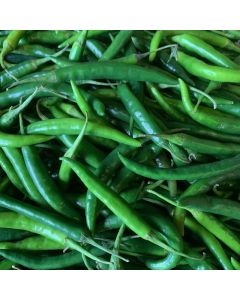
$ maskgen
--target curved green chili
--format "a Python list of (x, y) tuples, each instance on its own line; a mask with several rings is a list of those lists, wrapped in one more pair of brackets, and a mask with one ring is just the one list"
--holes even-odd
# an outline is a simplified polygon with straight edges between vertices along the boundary
[(55, 230), (50, 227), (46, 225), (43, 225), (39, 222), (34, 221), (24, 216), (11, 212), (2, 212), (0, 215), (0, 228), (10, 228), (15, 229), (26, 230), (43, 236), (63, 245), (65, 249), (67, 246), (71, 249), (75, 250), (84, 254), (90, 258), (97, 261), (106, 263), (90, 253), (90, 252), (86, 250), (78, 243), (72, 240), (67, 238), (65, 234), (60, 231)]
[(3, 68), (4, 68), (4, 57), (10, 52), (14, 50), (17, 46), (19, 42), (19, 41), (24, 35), (26, 31), (24, 30), (12, 30), (7, 36), (4, 41), (3, 44), (2, 49), (0, 55), (0, 63)]
[(231, 249), (239, 255), (240, 253), (240, 240), (238, 236), (219, 220), (213, 216), (209, 214), (195, 210), (191, 210), (191, 213), (196, 220), (204, 227)]
[(183, 35), (179, 35), (172, 37), (173, 41), (176, 42), (189, 51), (199, 55), (200, 56), (219, 66), (224, 67), (231, 68), (235, 68), (238, 66), (226, 56), (204, 41), (202, 40), (198, 37), (192, 35), (186, 34), (181, 34)]
[(216, 66), (209, 65), (202, 61), (194, 57), (188, 55), (182, 52), (178, 51), (177, 57), (177, 61), (191, 74), (195, 76), (203, 78), (209, 80), (219, 82), (240, 83), (240, 77), (239, 70), (227, 68)]
[(118, 194), (113, 191), (105, 185), (92, 173), (87, 169), (80, 163), (75, 161), (68, 158), (63, 158), (71, 167), (84, 183), (89, 190), (100, 200), (115, 214), (132, 230), (136, 233), (141, 237), (167, 250), (176, 254), (186, 256), (181, 252), (175, 251), (175, 250), (161, 241), (160, 236), (162, 235), (155, 230), (143, 219), (130, 208)]
[[(64, 135), (62, 134), (71, 135), (77, 135), (80, 131), (84, 125), (85, 120), (81, 120), (72, 118), (62, 118), (60, 119), (50, 119), (37, 122), (30, 124), (27, 128), (27, 132), (30, 133), (50, 135)], [(118, 130), (95, 122), (89, 121), (86, 128), (85, 135), (92, 135), (109, 139), (113, 140), (120, 143), (135, 147), (141, 147), (141, 142), (126, 135)]]
[(61, 192), (58, 188), (56, 184), (49, 175), (47, 170), (39, 156), (37, 149), (31, 148), (33, 147), (22, 147), (22, 152), (27, 169), (34, 183), (34, 184), (44, 200), (55, 210), (64, 215), (75, 219), (79, 219), (79, 214), (76, 210), (71, 204), (66, 202)]
[(161, 128), (153, 119), (140, 102), (131, 91), (126, 84), (118, 86), (118, 93), (124, 105), (128, 111), (133, 117), (135, 121), (138, 125), (145, 133), (150, 135), (153, 142), (159, 146), (168, 150), (176, 160), (183, 162), (188, 162), (184, 152), (179, 149), (178, 147), (174, 147), (167, 142), (162, 139), (158, 135), (166, 128)]
[(201, 237), (210, 250), (216, 257), (219, 261), (225, 270), (233, 270), (233, 268), (229, 259), (225, 253), (221, 245), (217, 239), (206, 229), (200, 225), (198, 224), (188, 217), (186, 218), (185, 219), (185, 224), (188, 228)]
[(24, 194), (26, 194), (26, 191), (19, 177), (13, 167), (13, 166), (2, 150), (1, 148), (0, 150), (0, 165), (1, 167), (7, 175), (12, 184), (17, 187), (17, 189), (23, 193)]
[(184, 108), (191, 118), (195, 121), (205, 126), (218, 131), (226, 133), (235, 134), (240, 134), (240, 125), (239, 118), (213, 110), (209, 108), (198, 107), (196, 111), (193, 104), (192, 104), (187, 85), (180, 78), (179, 80), (180, 89), (181, 93), (182, 101)]
[(2, 149), (10, 161), (12, 165), (23, 185), (31, 199), (42, 205), (46, 206), (46, 202), (45, 201), (35, 186), (32, 179), (31, 178), (26, 167), (22, 154), (20, 150), (16, 148), (3, 147)]
[(230, 171), (233, 171), (240, 168), (240, 156), (238, 155), (232, 158), (228, 158), (220, 161), (210, 163), (194, 165), (186, 166), (170, 169), (163, 169), (155, 167), (144, 165), (131, 160), (127, 158), (120, 154), (119, 153), (119, 158), (125, 166), (133, 172), (139, 175), (153, 179), (158, 180), (191, 180), (205, 178), (220, 175)]
[(200, 38), (206, 42), (214, 46), (221, 48), (225, 48), (231, 51), (234, 51), (240, 53), (240, 47), (239, 47), (236, 45), (229, 39), (220, 35), (209, 31), (199, 30), (174, 30), (170, 31), (167, 31), (165, 32), (167, 36), (170, 35), (176, 35), (188, 33), (187, 34), (193, 35)]
[(164, 134), (160, 136), (172, 143), (197, 152), (199, 153), (203, 153), (211, 155), (236, 155), (240, 153), (240, 144), (227, 143), (223, 143), (206, 139), (202, 139), (183, 133), (179, 133), (175, 134)]

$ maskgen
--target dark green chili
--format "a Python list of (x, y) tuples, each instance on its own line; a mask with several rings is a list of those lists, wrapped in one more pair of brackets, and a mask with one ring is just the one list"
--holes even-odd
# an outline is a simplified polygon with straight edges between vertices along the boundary
[(45, 82), (50, 83), (57, 83), (72, 80), (76, 81), (81, 80), (105, 79), (114, 80), (146, 81), (165, 84), (173, 85), (177, 85), (176, 79), (174, 77), (158, 68), (145, 68), (139, 65), (135, 65), (119, 62), (109, 61), (111, 62), (97, 62), (77, 63), (73, 66), (66, 67), (58, 69), (59, 70), (50, 71), (44, 75), (37, 78), (22, 80), (21, 83), (26, 82), (36, 82), (41, 83)]
[(180, 200), (179, 204), (186, 208), (195, 209), (201, 211), (225, 216), (230, 217), (234, 219), (240, 220), (240, 203), (236, 201), (205, 195), (193, 195), (195, 196), (185, 198), (185, 197)]
[(139, 175), (153, 179), (158, 180), (191, 180), (205, 178), (220, 175), (230, 171), (235, 171), (233, 170), (239, 169), (240, 157), (239, 155), (232, 158), (228, 158), (220, 161), (209, 163), (190, 166), (185, 166), (172, 169), (163, 169), (155, 167), (143, 165), (126, 158), (123, 155), (119, 154), (119, 158), (125, 166), (133, 172)]

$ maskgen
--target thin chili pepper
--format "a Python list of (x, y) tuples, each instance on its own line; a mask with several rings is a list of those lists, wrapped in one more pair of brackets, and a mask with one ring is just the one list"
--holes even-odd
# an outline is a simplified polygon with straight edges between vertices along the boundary
[(88, 30), (82, 30), (81, 33), (78, 38), (73, 44), (69, 54), (69, 60), (72, 61), (79, 61), (83, 53), (87, 37), (88, 33)]
[(26, 31), (24, 30), (12, 30), (7, 36), (4, 41), (3, 44), (2, 49), (0, 55), (0, 63), (4, 70), (4, 57), (10, 52), (16, 48), (19, 42), (19, 41), (24, 35)]
[(37, 43), (44, 44), (55, 45), (63, 42), (67, 39), (73, 35), (73, 31), (61, 30), (54, 30), (50, 31), (44, 30), (45, 31), (42, 30), (38, 31), (32, 31), (30, 32), (24, 37), (23, 42), (26, 43), (33, 43), (33, 44)]
[(163, 36), (163, 31), (161, 30), (159, 30), (155, 32), (151, 40), (149, 51), (150, 52), (149, 56), (149, 60), (150, 62), (154, 61), (155, 58), (157, 53), (156, 52), (155, 50), (159, 47), (161, 40)]
[(135, 121), (143, 131), (147, 134), (152, 135), (151, 140), (159, 146), (169, 151), (175, 159), (181, 162), (189, 160), (185, 157), (185, 153), (178, 148), (171, 145), (159, 137), (158, 134), (162, 132), (166, 128), (160, 128), (160, 126), (151, 118), (149, 114), (144, 107), (131, 91), (127, 85), (119, 85), (118, 88), (118, 93), (124, 105), (129, 112), (133, 117)]
[(17, 175), (21, 181), (24, 187), (31, 199), (35, 201), (41, 205), (46, 206), (46, 202), (45, 201), (42, 197), (40, 193), (39, 193), (32, 180), (25, 165), (25, 163), (20, 150), (16, 148), (3, 147), (2, 149), (5, 154), (8, 158), (12, 165)]
[(51, 227), (64, 233), (64, 235), (76, 241), (84, 241), (84, 235), (87, 236), (87, 232), (79, 222), (75, 221), (63, 216), (32, 205), (25, 202), (20, 201), (2, 193), (0, 198), (1, 206), (14, 211), (20, 214), (32, 219), (37, 222), (44, 224)]
[[(99, 145), (103, 147), (106, 147), (110, 149), (114, 149), (115, 148), (117, 144), (113, 141), (112, 140), (108, 140), (95, 136), (91, 136), (93, 135), (87, 137), (95, 144)], [(51, 106), (47, 108), (50, 110), (54, 117), (59, 118), (64, 118), (68, 117), (68, 115), (56, 107), (55, 106)], [(60, 134), (62, 135), (58, 135), (57, 138), (63, 140), (67, 143), (67, 139), (68, 141), (70, 137), (73, 144), (74, 138), (70, 135)], [(77, 135), (81, 129), (80, 127), (75, 135)]]
[(96, 119), (96, 116), (91, 107), (86, 100), (81, 91), (74, 82), (75, 81), (70, 81), (71, 85), (76, 101), (76, 102), (78, 105), (83, 114), (87, 114), (90, 120), (92, 119)]
[(200, 125), (201, 124), (192, 124), (176, 122), (167, 122), (167, 124), (170, 129), (173, 128), (180, 128), (181, 131), (185, 131), (188, 133), (193, 134), (196, 136), (198, 136), (213, 140), (215, 140), (223, 142), (236, 143), (240, 143), (240, 136), (233, 135), (229, 134), (225, 134)]
[(51, 140), (53, 137), (48, 136), (44, 135), (37, 135), (39, 134), (33, 135), (30, 134), (26, 135), (20, 135), (10, 134), (2, 132), (0, 132), (0, 147), (20, 147), (37, 144), (45, 142)]
[(93, 109), (97, 115), (101, 117), (105, 116), (105, 107), (102, 101), (88, 92), (82, 89), (81, 88), (81, 93), (86, 101), (87, 101), (91, 104)]
[(101, 182), (98, 179), (95, 175), (88, 170), (80, 163), (75, 161), (68, 158), (62, 158), (70, 165), (73, 170), (81, 179), (89, 190), (90, 190), (111, 210), (131, 229), (141, 237), (169, 251), (179, 255), (186, 256), (184, 253), (175, 250), (169, 246), (162, 242), (160, 238), (161, 234), (155, 230), (131, 209), (124, 201), (121, 197)]
[(157, 88), (157, 87), (150, 83), (147, 83), (147, 87), (150, 94), (150, 95), (154, 97), (157, 101), (162, 109), (170, 116), (174, 118), (175, 120), (182, 121), (184, 122), (185, 118), (184, 116), (168, 103), (164, 96), (163, 96)]
[[(21, 238), (25, 238), (23, 239), (18, 241), (12, 242), (14, 241), (8, 242), (10, 241), (0, 242), (0, 249), (4, 250), (5, 249), (25, 250), (36, 251), (57, 250), (64, 250), (63, 245), (56, 242), (40, 235), (36, 235), (28, 237), (25, 237), (28, 235), (26, 235)], [(20, 230), (9, 229), (5, 229), (7, 230), (18, 231)]]
[(240, 83), (240, 78), (239, 71), (235, 69), (226, 68), (222, 67), (209, 65), (202, 61), (194, 57), (188, 55), (182, 52), (178, 51), (177, 58), (178, 62), (191, 74), (195, 76), (209, 80), (218, 82), (235, 83)]
[(114, 58), (129, 40), (131, 37), (133, 33), (133, 30), (121, 30), (114, 38), (114, 39), (110, 45), (105, 51), (100, 59), (100, 61), (106, 61)]
[(240, 146), (239, 144), (227, 143), (221, 143), (219, 142), (206, 139), (202, 139), (183, 133), (179, 133), (175, 134), (165, 134), (161, 135), (162, 138), (167, 140), (172, 143), (192, 150), (201, 153), (203, 153), (211, 155), (237, 155), (240, 151)]
[(95, 57), (99, 59), (101, 58), (103, 54), (106, 49), (105, 45), (99, 41), (95, 39), (87, 39), (86, 44), (87, 49), (92, 52), (95, 56)]
[[(11, 261), (15, 264), (21, 265), (29, 269), (41, 270), (62, 269), (76, 265), (83, 266), (82, 254), (78, 252), (72, 251), (65, 253), (57, 255), (47, 257), (46, 255), (35, 254), (30, 251), (0, 250), (0, 255)], [(102, 254), (101, 252), (96, 255)]]
[(191, 212), (194, 218), (204, 227), (213, 234), (226, 245), (235, 252), (239, 255), (240, 253), (240, 241), (239, 237), (235, 235), (233, 231), (232, 231), (225, 225), (219, 220), (213, 216), (209, 214), (195, 210), (191, 210)]
[(181, 92), (182, 102), (186, 111), (192, 119), (201, 124), (205, 126), (213, 129), (218, 131), (233, 134), (239, 134), (240, 132), (240, 124), (238, 118), (233, 116), (229, 115), (207, 108), (200, 107), (195, 111), (189, 95), (189, 93), (187, 85), (180, 79), (179, 80), (180, 88)]
[[(29, 134), (36, 133), (34, 134), (56, 135), (60, 135), (64, 134), (71, 135), (77, 135), (80, 131), (84, 125), (84, 121), (82, 120), (71, 118), (62, 118), (60, 119), (53, 119), (45, 120), (33, 123), (28, 126), (27, 131)], [(128, 136), (116, 129), (100, 124), (89, 121), (86, 128), (85, 135), (92, 135), (109, 139), (131, 146), (136, 147), (141, 147), (141, 142)]]
[(65, 237), (67, 236), (60, 231), (55, 230), (48, 226), (32, 220), (24, 216), (11, 212), (2, 212), (0, 220), (0, 227), (24, 230), (39, 234), (48, 238), (61, 244), (65, 247), (69, 247), (71, 249), (75, 250), (84, 254), (90, 258), (99, 262), (108, 263), (100, 259), (92, 254), (86, 250), (78, 243)]
[(66, 202), (63, 196), (59, 190), (55, 182), (51, 178), (47, 170), (39, 156), (37, 149), (30, 147), (26, 146), (22, 148), (22, 152), (27, 169), (34, 183), (34, 184), (44, 200), (55, 210), (64, 215), (75, 219), (79, 219), (79, 214), (76, 210), (71, 204)]
[(195, 196), (185, 198), (187, 197), (182, 197), (179, 203), (181, 205), (188, 208), (211, 213), (225, 216), (230, 217), (234, 219), (240, 220), (240, 204), (236, 201), (205, 195), (200, 196), (198, 195), (193, 195)]
[(16, 51), (12, 52), (11, 52), (5, 56), (5, 61), (6, 61), (9, 68), (13, 67), (14, 64), (20, 64), (27, 61), (35, 60), (36, 58), (35, 56), (24, 54), (18, 53), (17, 54)]
[(233, 171), (239, 169), (240, 157), (239, 155), (235, 156), (236, 157), (224, 159), (220, 161), (210, 163), (186, 166), (176, 168), (172, 169), (163, 169), (155, 167), (143, 165), (124, 157), (123, 155), (119, 154), (119, 158), (125, 166), (133, 172), (139, 175), (149, 178), (157, 180), (163, 179), (166, 180), (191, 180), (205, 178), (220, 175), (226, 172)]
[[(115, 178), (113, 180), (111, 184), (112, 189), (113, 189), (118, 192), (120, 192), (126, 188), (131, 182), (131, 181), (136, 179), (136, 174), (132, 172), (127, 168), (124, 165), (117, 174)], [(135, 157), (136, 160), (140, 162), (150, 161), (153, 158), (160, 152), (160, 148), (156, 145), (154, 144), (150, 144), (150, 145), (143, 148)]]
[(13, 185), (17, 187), (17, 189), (23, 193), (24, 194), (26, 194), (26, 191), (22, 183), (12, 165), (8, 158), (6, 156), (4, 152), (0, 148), (0, 165), (1, 167), (7, 175), (10, 181)]
[[(134, 150), (129, 147), (124, 145), (120, 145), (117, 147), (105, 157), (98, 168), (95, 172), (95, 175), (98, 175), (100, 180), (105, 183), (109, 180), (111, 179), (112, 175), (117, 169), (121, 164), (120, 160), (118, 158), (118, 152), (122, 153), (126, 155), (132, 152)], [(96, 220), (99, 213), (101, 206), (95, 195), (89, 189), (86, 196), (85, 212), (87, 227), (93, 234), (95, 230), (95, 228)]]
[(71, 99), (72, 93), (70, 86), (66, 84), (44, 84), (44, 86), (42, 86), (36, 83), (31, 83), (29, 84), (24, 84), (13, 88), (7, 91), (3, 92), (0, 93), (0, 108), (10, 107), (11, 105), (15, 105), (19, 103), (19, 99), (27, 97), (31, 95), (36, 89), (37, 88), (41, 86), (41, 88), (38, 93), (39, 98), (40, 97), (49, 96), (56, 96), (56, 94), (60, 94), (65, 97), (69, 96)]
[(194, 53), (208, 60), (214, 64), (215, 64), (222, 67), (232, 68), (236, 68), (238, 64), (236, 64), (227, 57), (210, 45), (205, 42), (199, 38), (198, 37), (187, 34), (181, 34), (183, 35), (179, 35), (172, 37), (172, 41), (176, 42), (189, 51)]
[(207, 230), (205, 228), (198, 224), (188, 217), (186, 218), (185, 219), (185, 224), (188, 228), (201, 237), (206, 244), (209, 248), (210, 250), (216, 257), (219, 261), (225, 270), (233, 270), (232, 264), (231, 263), (229, 259), (225, 253), (221, 245), (217, 239)]
[(2, 71), (0, 74), (0, 86), (3, 87), (4, 87), (14, 82), (16, 80), (13, 78), (17, 78), (18, 79), (37, 70), (38, 68), (47, 62), (50, 61), (50, 57), (46, 57), (44, 58), (40, 58), (38, 59), (25, 61), (10, 68), (9, 68), (7, 72), (6, 71)]
[(49, 48), (46, 47), (38, 44), (31, 44), (29, 45), (25, 44), (27, 45), (22, 45), (16, 49), (16, 53), (24, 54), (39, 57), (44, 57), (51, 56), (55, 54), (55, 52), (53, 49)]
[(166, 35), (170, 35), (187, 34), (193, 35), (200, 38), (206, 42), (214, 46), (221, 48), (225, 48), (231, 51), (234, 51), (240, 53), (240, 48), (234, 44), (231, 40), (225, 37), (219, 35), (215, 33), (209, 31), (197, 30), (174, 30), (170, 31), (165, 31)]
[[(66, 117), (73, 117), (75, 118), (84, 119), (84, 114), (80, 112), (80, 111), (77, 106), (72, 103), (64, 102), (60, 102), (53, 105), (58, 108), (63, 112), (66, 113), (65, 116)], [(49, 108), (48, 105), (47, 108)], [(51, 110), (50, 108), (49, 110)]]
[(51, 71), (37, 78), (22, 80), (18, 83), (31, 82), (36, 82), (41, 83), (45, 82), (50, 83), (54, 83), (65, 82), (71, 80), (77, 81), (80, 80), (89, 80), (100, 79), (119, 80), (142, 81), (146, 81), (164, 84), (175, 85), (177, 84), (176, 79), (171, 75), (165, 72), (158, 68), (151, 67), (147, 68), (141, 66), (129, 64), (113, 61), (106, 61), (102, 62), (95, 62), (77, 63), (73, 66), (66, 67)]
[(99, 98), (104, 100), (109, 99), (118, 99), (118, 95), (116, 90), (115, 89), (105, 88), (98, 88), (98, 89), (91, 91), (91, 94)]

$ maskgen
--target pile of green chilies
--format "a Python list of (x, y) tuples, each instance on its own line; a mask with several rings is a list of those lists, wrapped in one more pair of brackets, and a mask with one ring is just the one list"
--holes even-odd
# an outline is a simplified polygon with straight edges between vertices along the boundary
[(240, 270), (240, 46), (240, 30), (195, 31), (185, 30), (156, 31), (124, 30), (86, 30), (50, 31), (2, 30), (0, 36), (0, 270), (21, 269), (134, 270)]

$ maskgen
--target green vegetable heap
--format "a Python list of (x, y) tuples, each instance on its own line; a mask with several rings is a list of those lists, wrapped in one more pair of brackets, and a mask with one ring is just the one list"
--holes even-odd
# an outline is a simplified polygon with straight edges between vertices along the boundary
[(240, 269), (240, 47), (236, 44), (240, 37), (240, 31), (140, 31), (128, 30), (118, 31), (96, 30), (50, 31), (1, 30), (0, 35), (0, 251), (0, 269), (114, 269), (193, 270)]

